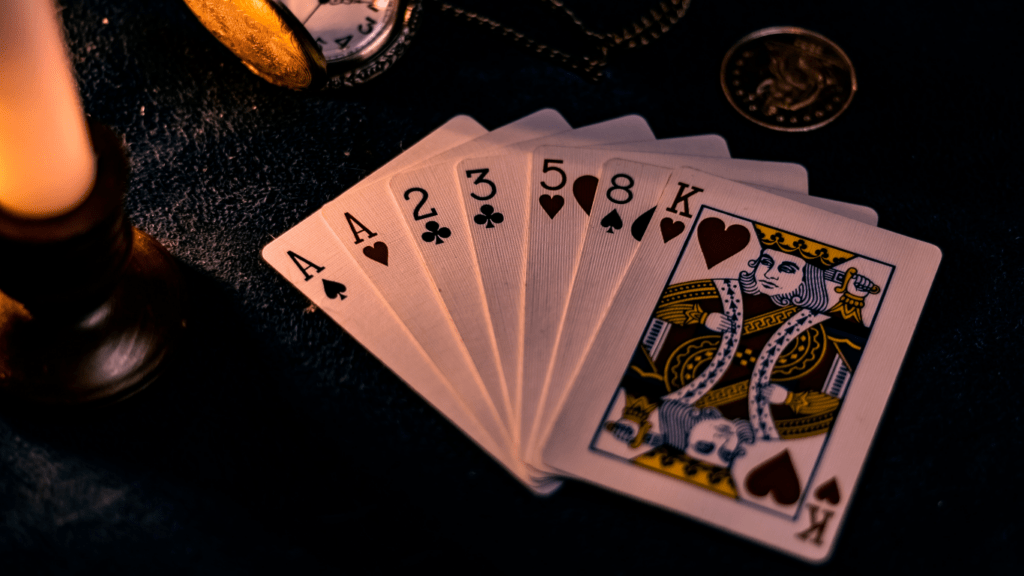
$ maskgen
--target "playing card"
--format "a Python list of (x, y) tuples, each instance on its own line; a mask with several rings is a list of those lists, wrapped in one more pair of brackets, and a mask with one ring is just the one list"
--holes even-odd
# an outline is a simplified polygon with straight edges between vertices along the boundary
[(784, 190), (761, 184), (747, 183), (760, 190), (820, 209), (873, 226), (878, 224), (878, 213), (872, 208), (867, 206), (849, 203), (821, 197), (798, 193), (788, 190)]
[[(488, 138), (483, 128), (469, 118), (460, 117), (453, 120), (353, 188), (348, 193), (353, 193), (385, 180), (386, 176), (405, 167), (419, 163), (451, 145), (472, 140), (476, 137)], [(489, 415), (479, 418), (480, 396), (470, 393), (469, 403), (478, 402), (477, 406), (465, 405), (465, 411), (473, 415), (474, 424), (481, 429), (476, 431), (456, 414), (449, 416), (522, 481), (537, 493), (543, 493), (555, 488), (558, 484), (533, 481), (523, 476), (520, 464), (508, 456), (513, 448), (504, 441), (494, 441), (494, 424), (496, 420)], [(321, 217), (315, 214), (267, 248), (265, 252), (269, 261), (273, 249), (297, 238), (317, 238), (320, 260), (327, 260), (331, 243), (307, 230), (318, 227), (312, 221)], [(464, 382), (454, 383), (450, 376), (445, 382), (449, 387), (441, 391), (427, 392), (421, 389), (423, 385), (403, 374), (403, 378), (418, 391), (444, 411), (445, 400), (450, 404), (453, 399), (443, 396), (447, 394), (454, 396), (464, 393)], [(637, 133), (650, 133), (644, 122), (636, 117), (630, 117), (623, 120), (609, 123), (612, 133), (627, 138), (633, 137)], [(304, 276), (300, 282), (298, 273), (302, 271), (293, 259), (284, 260), (282, 255), (274, 266), (296, 285), (308, 293), (309, 286)], [(373, 256), (388, 262), (390, 251), (375, 244), (361, 254), (367, 258)], [(354, 218), (348, 230), (355, 235), (369, 235), (375, 231)], [(524, 132), (519, 135), (513, 132), (506, 134), (505, 140), (491, 138), (491, 142), (496, 146), (530, 136), (529, 132)], [(343, 245), (340, 238), (333, 234), (334, 250), (345, 250), (352, 259), (356, 254)], [(382, 344), (379, 340), (358, 338), (373, 352)], [(337, 284), (324, 284), (323, 290), (338, 290)], [(542, 111), (541, 115), (551, 121), (554, 113)], [(344, 318), (335, 317), (343, 326), (347, 322)], [(434, 400), (432, 395), (442, 394), (442, 400)], [(528, 120), (523, 126), (530, 128)], [(564, 125), (551, 128), (564, 128)]]
[[(809, 191), (806, 169), (797, 164), (786, 164), (785, 169), (790, 177), (786, 179), (786, 186), (797, 186), (791, 190), (770, 185), (759, 179), (755, 182), (745, 182), (742, 172), (729, 179), (750, 184), (756, 188), (792, 199), (863, 222), (874, 225), (878, 223), (878, 215), (872, 208), (825, 198), (808, 196)], [(730, 153), (724, 139), (716, 135), (702, 135), (698, 136), (664, 139), (632, 143), (625, 146), (621, 144), (607, 144), (587, 147), (599, 150), (616, 150), (633, 153), (647, 153), (728, 158)]]
[(702, 156), (720, 158), (727, 158), (731, 157), (727, 143), (723, 137), (715, 134), (697, 135), (636, 142), (625, 144), (619, 143), (592, 145), (586, 147), (601, 150), (627, 150), (633, 152), (644, 153), (675, 154), (693, 156)]
[[(374, 286), (351, 252), (346, 249), (317, 212), (267, 245), (262, 253), (265, 260), (401, 378), (521, 481), (540, 492), (545, 487), (529, 480), (504, 439), (494, 437), (488, 426), (477, 417), (474, 408), (463, 402), (448, 374), (442, 373)], [(389, 174), (485, 133), (480, 125), (468, 117), (460, 116), (453, 119), (353, 188), (384, 179)]]
[[(807, 172), (803, 166), (791, 163), (785, 163), (774, 167), (780, 170), (779, 175), (784, 178), (782, 188), (760, 177), (745, 181), (746, 173), (741, 171), (730, 175), (729, 179), (743, 183), (747, 183), (757, 188), (873, 225), (877, 224), (878, 218), (877, 213), (870, 207), (842, 202), (826, 198), (808, 196), (809, 191)], [(673, 138), (631, 143), (626, 146), (619, 144), (609, 144), (588, 146), (596, 150), (614, 150), (632, 153), (628, 158), (639, 161), (647, 161), (634, 154), (644, 153), (729, 158), (728, 148), (724, 139), (716, 135), (702, 135), (690, 137)], [(760, 163), (756, 161), (747, 160), (748, 168), (755, 170)], [(657, 158), (647, 158), (656, 164)]]
[(524, 460), (534, 463), (540, 460), (531, 441), (544, 426), (547, 401), (561, 398), (562, 383), (568, 383), (575, 373), (579, 363), (627, 267), (645, 234), (655, 211), (657, 202), (672, 173), (671, 169), (623, 160), (613, 159), (604, 164), (598, 177), (599, 186), (594, 198), (577, 269), (563, 324), (555, 341), (555, 348), (545, 379), (546, 383), (536, 399), (537, 407), (529, 434), (525, 435)]
[[(798, 164), (786, 163), (774, 166), (781, 171), (777, 173), (784, 178), (782, 188), (760, 177), (750, 180), (745, 180), (747, 172), (741, 171), (729, 175), (729, 179), (743, 183), (747, 183), (759, 189), (779, 195), (873, 225), (877, 224), (878, 214), (871, 208), (866, 206), (842, 202), (826, 198), (809, 196), (807, 170)], [(657, 158), (643, 158), (634, 154), (643, 153), (729, 158), (728, 149), (724, 140), (718, 135), (704, 135), (695, 137), (673, 138), (633, 143), (627, 147), (617, 144), (598, 145), (588, 147), (597, 150), (614, 150), (632, 153), (628, 158), (636, 161), (657, 163)], [(748, 168), (756, 171), (760, 161), (746, 160)], [(694, 147), (696, 143), (706, 147), (702, 148)]]
[[(838, 201), (826, 198), (808, 196), (809, 190), (806, 169), (797, 164), (788, 163), (776, 167), (788, 174), (784, 186), (793, 186), (793, 189), (780, 188), (766, 183), (761, 177), (751, 182), (743, 181), (744, 173), (731, 174), (729, 179), (750, 184), (759, 189), (779, 195), (873, 225), (877, 224), (879, 215), (870, 207)], [(616, 150), (633, 154), (646, 153), (729, 158), (728, 148), (724, 139), (716, 135), (702, 135), (690, 137), (673, 138), (631, 143), (627, 145), (617, 144), (596, 145), (587, 147), (597, 150)], [(748, 161), (749, 167), (757, 167), (758, 161)], [(639, 159), (636, 155), (630, 159)]]
[(512, 409), (480, 277), (470, 229), (483, 219), (486, 227), (493, 228), (503, 223), (502, 204), (495, 200), (492, 207), (471, 218), (466, 214), (454, 168), (455, 161), (463, 157), (488, 153), (493, 149), (569, 130), (569, 124), (555, 110), (543, 110), (433, 157), (421, 167), (403, 172), (391, 178), (390, 187), (410, 232), (420, 240), (414, 243), (419, 250), (435, 286), (440, 294), (493, 402), (498, 406), (504, 426), (511, 431)]
[(831, 553), (867, 453), (942, 254), (933, 246), (690, 169), (674, 172), (646, 233), (662, 242), (642, 242), (544, 443), (544, 462), (567, 473), (687, 515), (813, 562), (825, 561)]
[(361, 344), (483, 449), (516, 476), (522, 476), (521, 466), (505, 446), (493, 439), (453, 390), (452, 383), (441, 373), (409, 331), (394, 313), (347, 250), (339, 245), (337, 239), (317, 212), (266, 246), (262, 253), (264, 259)]
[[(540, 430), (548, 430), (555, 414), (553, 407), (561, 404), (566, 388), (572, 381), (595, 332), (654, 212), (656, 200), (651, 186), (634, 188), (639, 183), (645, 183), (647, 178), (638, 174), (652, 166), (617, 159), (608, 161), (602, 169), (603, 176), (599, 178), (601, 193), (596, 194), (591, 212), (595, 215), (606, 214), (605, 218), (617, 218), (622, 210), (631, 210), (629, 234), (613, 234), (615, 229), (603, 226), (604, 221), (590, 218), (565, 313), (542, 387), (536, 402), (538, 408), (523, 450), (527, 463), (536, 463), (539, 459), (536, 441)], [(798, 193), (774, 189), (773, 193), (805, 203), (836, 210), (841, 214), (874, 224), (878, 217), (872, 209), (833, 201), (821, 202), (814, 198)], [(662, 186), (657, 186), (657, 193), (662, 192)]]
[[(685, 165), (694, 166), (722, 176), (794, 190), (806, 190), (806, 171), (798, 165), (778, 163), (605, 150), (545, 146), (535, 149), (531, 184), (531, 207), (525, 283), (524, 336), (522, 363), (520, 427), (524, 431), (522, 443), (529, 456), (535, 432), (545, 416), (545, 406), (551, 400), (545, 392), (557, 349), (583, 243), (585, 230), (592, 217), (604, 218), (605, 214), (591, 213), (599, 187), (598, 171), (610, 159), (622, 157), (669, 167)], [(613, 182), (608, 181), (601, 190), (627, 190), (646, 184), (627, 174)], [(603, 301), (601, 306), (585, 305), (590, 314), (603, 313)], [(562, 368), (573, 370), (578, 361), (572, 357), (572, 365)], [(528, 457), (527, 463), (535, 466), (535, 460)]]
[[(323, 207), (321, 214), (341, 243), (353, 256), (378, 290), (441, 371), (457, 389), (460, 397), (492, 437), (500, 444), (511, 445), (511, 438), (504, 426), (499, 413), (425, 266), (411, 234), (403, 221), (402, 210), (395, 202), (384, 180), (357, 185)], [(423, 233), (433, 241), (442, 240), (449, 233), (444, 220), (438, 219)], [(427, 196), (421, 196), (412, 207), (415, 215), (430, 213)], [(485, 133), (482, 126), (476, 136)]]
[[(640, 116), (626, 116), (546, 138), (524, 142), (504, 148), (499, 156), (472, 157), (459, 162), (456, 168), (465, 215), (474, 217), (474, 223), (470, 227), (483, 291), (513, 411), (517, 411), (518, 386), (522, 341), (522, 304), (526, 225), (526, 181), (531, 151), (538, 145), (551, 142), (564, 143), (593, 144), (653, 139), (653, 133)], [(484, 225), (476, 224), (476, 214), (484, 217)]]
[[(468, 117), (456, 117), (393, 160), (352, 189), (357, 189), (377, 182), (386, 181), (386, 177), (396, 171), (416, 164), (458, 144), (469, 141), (486, 133), (480, 125)], [(474, 434), (468, 425), (457, 419), (458, 415), (447, 415), (468, 433), (526, 486), (538, 494), (546, 493), (558, 487), (559, 483), (546, 483), (542, 480), (534, 480), (523, 474), (522, 465), (513, 455), (514, 451), (505, 439), (494, 439), (495, 421), (492, 417), (480, 418), (479, 411), (480, 397), (469, 394), (468, 402), (476, 402), (478, 406), (469, 405), (462, 397), (458, 398), (481, 431)], [(447, 389), (433, 394), (450, 394), (457, 397), (463, 393), (458, 390), (465, 387), (465, 382), (454, 382), (449, 374), (445, 373)], [(408, 384), (443, 409), (444, 404), (439, 401), (435, 402), (429, 392), (423, 390), (420, 382), (406, 378)], [(318, 212), (288, 233), (297, 235), (303, 226), (312, 227), (311, 220), (323, 218)], [(293, 267), (277, 268), (301, 289), (303, 285), (292, 275), (287, 274), (295, 271)], [(376, 339), (367, 340), (359, 339), (369, 350), (374, 351), (383, 343)], [(335, 243), (335, 249), (349, 251), (332, 231), (331, 238)], [(325, 247), (330, 243), (318, 238)], [(336, 318), (341, 324), (345, 320)]]

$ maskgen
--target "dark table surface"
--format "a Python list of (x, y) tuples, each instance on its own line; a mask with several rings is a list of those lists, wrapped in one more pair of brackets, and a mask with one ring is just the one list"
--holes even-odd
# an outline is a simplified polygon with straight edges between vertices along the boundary
[[(126, 206), (135, 224), (161, 241), (181, 262), (190, 289), (192, 314), (186, 347), (155, 386), (111, 411), (46, 421), (6, 413), (0, 420), (0, 574), (331, 572), (373, 565), (381, 571), (442, 567), (458, 573), (794, 573), (851, 569), (879, 573), (957, 567), (977, 572), (1020, 566), (1022, 465), (1021, 304), (1024, 296), (1021, 209), (1014, 197), (1024, 186), (1021, 168), (1020, 21), (1011, 2), (981, 1), (949, 6), (932, 2), (694, 2), (684, 20), (655, 44), (614, 55), (603, 78), (595, 83), (452, 18), (430, 1), (411, 50), (386, 74), (361, 88), (300, 94), (271, 86), (246, 71), (177, 0), (65, 0), (62, 15), (86, 111), (126, 136), (133, 172)], [(873, 206), (883, 227), (940, 246), (944, 259), (865, 468), (833, 559), (823, 568), (813, 567), (698, 523), (582, 483), (569, 482), (553, 497), (536, 499), (324, 314), (305, 310), (309, 303), (259, 258), (261, 247), (456, 114), (467, 114), (493, 129), (543, 107), (556, 108), (576, 127), (630, 113), (644, 115), (659, 138), (714, 132), (726, 137), (734, 157), (800, 162), (809, 170), (811, 194)], [(740, 118), (722, 96), (718, 69), (728, 47), (750, 31), (773, 25), (797, 25), (825, 34), (848, 52), (860, 84), (850, 108), (832, 124), (804, 135), (772, 132)], [(584, 2), (592, 18), (613, 13)]]

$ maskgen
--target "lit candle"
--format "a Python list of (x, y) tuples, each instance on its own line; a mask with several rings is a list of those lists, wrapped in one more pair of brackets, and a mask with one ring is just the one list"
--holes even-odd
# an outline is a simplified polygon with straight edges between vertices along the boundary
[(0, 0), (0, 142), (0, 209), (21, 218), (42, 219), (67, 213), (82, 203), (91, 191), (95, 175), (96, 164), (86, 123), (52, 0)]

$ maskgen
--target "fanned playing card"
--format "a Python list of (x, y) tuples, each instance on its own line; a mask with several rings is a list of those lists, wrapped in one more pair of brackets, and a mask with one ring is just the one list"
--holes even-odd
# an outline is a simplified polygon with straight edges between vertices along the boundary
[(933, 246), (693, 170), (674, 172), (651, 220), (648, 240), (639, 247), (543, 447), (544, 462), (566, 473), (692, 517), (816, 563), (829, 558), (868, 451), (942, 255)]
[[(509, 445), (494, 438), (474, 408), (462, 399), (450, 373), (442, 372), (372, 283), (356, 260), (325, 223), (318, 212), (310, 216), (266, 246), (262, 252), (263, 258), (322, 310), (515, 476), (527, 482), (518, 459), (512, 452)], [(438, 153), (479, 136), (486, 131), (469, 117), (461, 116), (453, 119), (363, 181), (361, 185), (379, 181), (398, 170), (418, 163)]]
[(264, 248), (263, 256), (271, 265), (534, 493), (549, 494), (560, 486), (559, 475), (574, 476), (681, 513), (814, 562), (828, 558), (940, 258), (936, 248), (874, 227), (878, 215), (870, 208), (807, 195), (807, 171), (795, 164), (730, 159), (724, 139), (711, 135), (656, 140), (643, 118), (629, 116), (573, 130), (554, 110), (543, 110), (490, 132), (468, 117), (456, 117)]
[[(455, 321), (472, 320), (473, 316), (458, 307), (465, 303), (455, 301), (449, 309), (435, 282), (429, 266), (417, 246), (421, 241), (439, 247), (452, 239), (452, 229), (447, 223), (458, 221), (459, 213), (448, 205), (449, 211), (443, 213), (429, 202), (429, 191), (413, 186), (393, 195), (385, 179), (354, 186), (321, 210), (321, 215), (340, 242), (356, 261), (398, 317), (452, 385), (453, 389), (491, 438), (509, 454), (516, 454), (516, 445), (502, 417), (500, 391), (494, 386), (489, 387), (485, 374), (493, 376), (494, 371), (481, 373), (480, 366), (490, 366), (483, 357), (473, 357), (470, 344), (479, 353), (478, 342), (468, 330), (465, 338), (461, 332), (468, 324)], [(637, 116), (604, 123), (609, 134), (617, 138), (630, 139), (642, 128), (641, 136), (649, 132), (645, 122)], [(522, 461), (509, 462), (507, 458), (503, 461), (525, 485), (538, 492), (549, 491), (555, 487), (545, 478), (531, 479), (522, 475)], [(414, 236), (411, 226), (420, 220), (423, 228)], [(487, 140), (481, 127), (474, 136)], [(409, 212), (411, 223), (404, 223), (405, 211)]]
[[(502, 422), (499, 410), (491, 396), (424, 263), (415, 243), (429, 237), (432, 242), (441, 241), (451, 233), (444, 218), (454, 218), (449, 213), (426, 223), (422, 238), (414, 238), (404, 222), (402, 212), (406, 206), (398, 206), (384, 181), (362, 186), (355, 186), (325, 206), (320, 212), (327, 224), (354, 258), (394, 311), (439, 368), (455, 386), (460, 397), (471, 409), (491, 437), (501, 444), (511, 446), (510, 435)], [(412, 208), (419, 214), (432, 210), (424, 203), (429, 199), (421, 195)]]
[[(520, 419), (527, 463), (537, 466), (532, 455), (537, 434), (551, 417), (549, 404), (561, 395), (549, 397), (547, 390), (553, 373), (559, 378), (570, 376), (578, 362), (578, 355), (563, 355), (561, 365), (555, 366), (566, 314), (588, 225), (597, 217), (602, 225), (607, 218), (612, 226), (600, 226), (602, 237), (623, 225), (619, 211), (632, 203), (635, 189), (656, 190), (652, 195), (661, 192), (664, 181), (645, 181), (644, 177), (623, 172), (609, 173), (602, 182), (598, 172), (609, 159), (628, 158), (669, 168), (648, 171), (646, 179), (660, 173), (667, 177), (671, 167), (686, 165), (698, 167), (719, 175), (739, 178), (749, 182), (787, 188), (795, 192), (806, 191), (806, 171), (799, 165), (745, 160), (631, 152), (627, 150), (575, 148), (545, 146), (535, 149), (531, 181), (531, 207), (525, 283), (524, 336)], [(586, 311), (584, 322), (603, 312), (608, 300), (592, 300), (582, 304)], [(637, 238), (646, 219), (637, 222), (636, 218), (652, 209), (654, 200), (650, 199), (630, 222), (630, 233)], [(604, 262), (604, 255), (598, 254), (599, 266), (617, 278), (613, 262)], [(564, 197), (565, 208), (554, 211), (549, 208)], [(599, 197), (603, 203), (599, 213), (593, 210)], [(559, 380), (555, 385), (560, 391), (567, 382)]]
[[(653, 138), (653, 134), (643, 119), (637, 116), (626, 116), (546, 138), (516, 144), (504, 148), (499, 156), (470, 157), (459, 162), (456, 168), (465, 215), (473, 215), (475, 226), (470, 227), (483, 291), (514, 414), (518, 413), (518, 387), (522, 340), (523, 261), (525, 250), (527, 207), (525, 183), (529, 167), (530, 153), (539, 143), (556, 142), (588, 145), (609, 142), (635, 141)], [(484, 218), (483, 228), (475, 221), (478, 214)], [(519, 431), (514, 425), (513, 434), (516, 439)]]
[[(506, 148), (500, 157), (471, 158), (460, 163), (455, 176), (461, 180), (462, 200), (465, 204), (465, 216), (473, 216), (469, 224), (477, 257), (479, 277), (483, 287), (507, 382), (513, 385), (509, 396), (515, 396), (521, 368), (523, 278), (527, 213), (528, 207), (525, 184), (529, 166), (529, 151), (540, 145), (554, 143), (562, 144), (591, 145), (601, 141), (618, 141), (651, 137), (649, 128), (636, 117), (625, 117), (539, 140), (535, 140)], [(728, 150), (723, 139), (715, 134), (667, 139), (657, 143), (660, 150), (694, 153), (705, 156), (727, 156)], [(445, 178), (442, 165), (437, 164), (426, 170), (440, 181)], [(471, 281), (473, 274), (467, 269), (463, 282)], [(636, 143), (620, 144), (620, 148), (628, 148)], [(539, 474), (538, 481), (550, 479)]]
[[(419, 251), (427, 270), (476, 366), (492, 402), (497, 406), (506, 430), (512, 431), (512, 408), (480, 277), (470, 228), (477, 222), (468, 218), (459, 191), (453, 165), (464, 156), (484, 154), (499, 148), (569, 130), (569, 124), (555, 110), (542, 110), (436, 156), (420, 167), (397, 174), (389, 180), (389, 186), (410, 233), (418, 239), (414, 244)], [(491, 228), (503, 224), (503, 212), (493, 208), (483, 216)]]
[[(605, 216), (600, 220), (590, 219), (561, 327), (555, 343), (547, 374), (536, 403), (538, 408), (528, 440), (522, 449), (526, 462), (533, 463), (540, 460), (537, 450), (537, 440), (550, 426), (568, 386), (572, 382), (595, 331), (603, 317), (620, 280), (653, 216), (657, 198), (646, 199), (643, 194), (645, 178), (637, 175), (646, 165), (617, 159), (605, 163), (591, 213)], [(774, 194), (873, 224), (878, 220), (873, 210), (856, 206), (764, 186)], [(620, 212), (630, 214), (627, 218), (629, 234), (616, 233), (616, 228), (604, 226), (604, 218), (612, 220), (620, 217)], [(746, 168), (770, 171), (776, 166), (772, 163), (737, 160), (732, 164)], [(734, 176), (764, 180), (767, 176), (749, 176), (744, 169), (730, 172)], [(806, 181), (795, 178), (786, 183), (798, 189), (805, 189)], [(796, 175), (803, 173), (802, 167), (781, 166), (783, 171), (796, 169)], [(712, 161), (704, 165), (720, 168), (723, 163)], [(613, 152), (609, 155), (624, 155), (622, 150)], [(646, 142), (632, 148), (647, 146)]]

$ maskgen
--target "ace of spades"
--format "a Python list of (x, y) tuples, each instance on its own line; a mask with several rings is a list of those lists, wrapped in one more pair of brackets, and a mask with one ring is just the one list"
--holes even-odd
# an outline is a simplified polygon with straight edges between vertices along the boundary
[[(423, 262), (415, 243), (421, 240), (413, 236), (403, 223), (401, 212), (384, 181), (362, 182), (323, 207), (321, 215), (341, 244), (345, 246), (391, 307), (442, 372), (456, 385), (459, 396), (476, 416), (491, 438), (501, 445), (509, 446), (509, 436), (498, 411)], [(480, 124), (465, 122), (462, 128), (465, 142), (487, 133)]]

